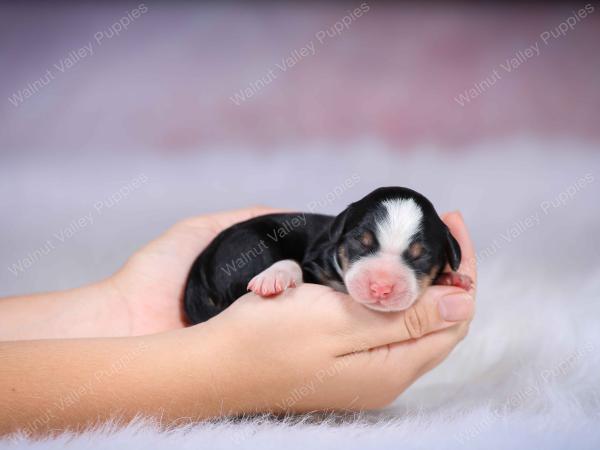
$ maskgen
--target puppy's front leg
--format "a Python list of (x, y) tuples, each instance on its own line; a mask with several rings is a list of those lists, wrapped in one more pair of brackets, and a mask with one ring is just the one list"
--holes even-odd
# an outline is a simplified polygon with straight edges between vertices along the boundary
[(300, 266), (296, 261), (290, 260), (282, 260), (275, 263), (268, 268), (251, 279), (248, 284), (247, 289), (252, 291), (258, 295), (265, 297), (276, 295), (282, 292), (289, 287), (294, 287), (302, 283), (302, 270)]
[(462, 274), (454, 272), (446, 272), (439, 275), (433, 284), (439, 285), (454, 286), (459, 287), (465, 290), (470, 290), (473, 284), (473, 280), (469, 276)]

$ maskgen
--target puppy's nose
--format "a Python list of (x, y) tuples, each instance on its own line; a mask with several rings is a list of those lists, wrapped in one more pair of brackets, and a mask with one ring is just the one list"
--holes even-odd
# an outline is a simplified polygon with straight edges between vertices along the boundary
[(370, 291), (371, 297), (378, 300), (385, 299), (390, 295), (393, 290), (394, 286), (388, 283), (382, 283), (370, 282)]

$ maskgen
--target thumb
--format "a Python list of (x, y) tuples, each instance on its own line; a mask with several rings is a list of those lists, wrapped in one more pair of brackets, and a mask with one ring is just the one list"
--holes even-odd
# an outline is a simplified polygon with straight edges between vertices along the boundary
[(474, 302), (472, 296), (462, 289), (450, 286), (430, 286), (418, 300), (415, 304), (406, 310), (395, 313), (383, 313), (370, 310), (356, 303), (357, 310), (353, 318), (354, 325), (351, 339), (353, 343), (360, 342), (363, 347), (373, 348), (419, 338), (430, 333), (451, 327), (458, 322), (471, 319), (474, 313)]

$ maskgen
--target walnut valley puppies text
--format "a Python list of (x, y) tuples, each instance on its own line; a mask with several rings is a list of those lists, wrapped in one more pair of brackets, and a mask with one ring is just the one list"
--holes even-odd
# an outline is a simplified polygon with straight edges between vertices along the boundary
[[(251, 263), (253, 259), (259, 257), (263, 252), (269, 248), (269, 243), (277, 244), (280, 239), (284, 239), (288, 234), (299, 227), (306, 225), (307, 218), (305, 213), (300, 213), (292, 215), (278, 226), (270, 230), (265, 230), (265, 234), (264, 239), (259, 239), (257, 243), (252, 247), (242, 252), (236, 257), (224, 262), (219, 268), (228, 276), (231, 276), (232, 272), (242, 269), (246, 266)], [(360, 180), (359, 174), (353, 174), (341, 183), (335, 186), (323, 196), (307, 203), (308, 212), (314, 213), (318, 208), (323, 208), (331, 204), (337, 200), (349, 189), (355, 186)]]
[(97, 219), (110, 210), (118, 205), (147, 183), (149, 178), (146, 174), (142, 173), (129, 181), (108, 195), (95, 201), (87, 212), (61, 226), (49, 235), (43, 244), (32, 250), (7, 267), (14, 276), (19, 276), (55, 250), (63, 245), (72, 238), (88, 229), (95, 224)]
[(516, 71), (524, 64), (540, 55), (545, 48), (549, 47), (557, 40), (565, 36), (574, 30), (579, 23), (594, 12), (596, 7), (589, 3), (582, 8), (571, 13), (573, 14), (556, 25), (542, 31), (539, 35), (536, 41), (525, 47), (518, 49), (495, 67), (486, 78), (475, 83), (461, 93), (454, 97), (454, 101), (461, 106), (468, 104), (498, 83), (503, 77)]
[(305, 283), (321, 284), (337, 291), (349, 294), (351, 298), (370, 309), (384, 312), (405, 310), (411, 306), (423, 290), (432, 284), (452, 285), (467, 290), (472, 288), (472, 279), (458, 272), (461, 260), (460, 246), (429, 200), (421, 194), (408, 188), (391, 186), (379, 188), (349, 205), (337, 216), (308, 213), (277, 213), (260, 216), (235, 224), (219, 233), (195, 260), (189, 272), (184, 295), (184, 307), (189, 323), (200, 323), (220, 313), (249, 290), (262, 297), (272, 297)]
[(477, 261), (479, 265), (489, 258), (493, 256), (508, 245), (513, 243), (524, 236), (531, 230), (538, 227), (543, 221), (552, 216), (557, 210), (566, 206), (583, 190), (596, 181), (593, 173), (586, 173), (561, 191), (550, 197), (546, 198), (539, 203), (538, 207), (534, 209), (528, 214), (513, 222), (495, 237), (489, 245), (481, 249), (477, 254)]
[(55, 62), (37, 79), (29, 82), (26, 86), (18, 90), (8, 97), (9, 102), (16, 107), (20, 106), (23, 102), (33, 96), (54, 80), (60, 75), (70, 70), (84, 60), (94, 55), (97, 49), (105, 43), (123, 34), (134, 22), (148, 11), (147, 7), (144, 3), (140, 3), (137, 7), (127, 12), (117, 20), (105, 28), (97, 31), (93, 35), (91, 40), (77, 47), (73, 48)]
[(293, 49), (289, 53), (285, 55), (271, 67), (259, 78), (252, 81), (229, 97), (230, 101), (237, 106), (246, 101), (252, 98), (281, 75), (285, 73), (302, 61), (315, 55), (319, 47), (324, 45), (329, 41), (338, 37), (351, 27), (356, 20), (365, 14), (370, 11), (370, 6), (367, 2), (363, 2), (356, 8), (352, 10), (326, 28), (317, 31), (311, 39), (301, 47)]

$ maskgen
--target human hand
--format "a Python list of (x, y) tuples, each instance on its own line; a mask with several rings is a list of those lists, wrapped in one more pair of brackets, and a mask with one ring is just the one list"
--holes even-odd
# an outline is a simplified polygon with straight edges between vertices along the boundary
[(327, 409), (366, 409), (382, 407), (392, 401), (420, 376), (440, 363), (466, 334), (473, 314), (476, 274), (474, 251), (462, 218), (457, 212), (442, 217), (461, 246), (463, 257), (460, 272), (471, 277), (474, 282), (470, 292), (451, 286), (431, 286), (411, 308), (401, 312), (384, 314), (365, 308), (346, 295), (320, 285), (304, 284), (294, 289), (287, 290), (272, 300), (266, 300), (251, 293), (242, 297), (220, 315), (189, 330), (192, 335), (202, 328), (206, 336), (195, 344), (205, 352), (207, 346), (216, 360), (214, 373), (218, 374), (212, 383), (224, 413), (287, 412), (302, 412)]
[(74, 289), (0, 299), (0, 340), (134, 336), (154, 333), (181, 328), (186, 325), (181, 311), (183, 291), (188, 272), (195, 258), (221, 230), (233, 224), (255, 216), (278, 211), (267, 207), (254, 207), (190, 218), (178, 223), (130, 257), (121, 270), (104, 280)]
[[(77, 429), (111, 419), (116, 423), (125, 422), (141, 415), (155, 418), (166, 424), (179, 423), (182, 418), (205, 418), (257, 412), (302, 412), (318, 410), (353, 410), (377, 408), (388, 404), (421, 375), (439, 363), (465, 335), (474, 309), (474, 287), (469, 294), (457, 287), (431, 286), (409, 310), (395, 313), (381, 313), (364, 308), (348, 296), (319, 285), (304, 284), (269, 301), (248, 293), (222, 313), (208, 321), (192, 327), (136, 337), (38, 340), (40, 336), (17, 336), (0, 343), (0, 352), (8, 363), (0, 373), (0, 385), (7, 393), (6, 408), (0, 409), (0, 435), (20, 429), (32, 434), (65, 429)], [(161, 304), (132, 329), (137, 332), (164, 327), (181, 328), (183, 322), (174, 315), (164, 321), (152, 317), (178, 305), (178, 285), (185, 280), (187, 264), (182, 264), (166, 278), (174, 285), (153, 293), (146, 285), (161, 264), (187, 255), (189, 264), (201, 247), (201, 239), (209, 240), (218, 229), (262, 211), (254, 209), (205, 221), (177, 226), (137, 255), (142, 261), (130, 261), (132, 269), (124, 268), (124, 274), (138, 284), (138, 294), (151, 296), (160, 292)], [(463, 259), (460, 271), (476, 281), (474, 252), (461, 216), (454, 213), (443, 218), (462, 247)], [(75, 290), (63, 298), (51, 297), (25, 303), (45, 303), (59, 312), (63, 301), (90, 300), (81, 290)], [(60, 399), (68, 398), (74, 391), (82, 394), (71, 408), (57, 408)], [(9, 323), (35, 312), (34, 308), (11, 316)], [(23, 303), (16, 298), (6, 304), (10, 310)], [(200, 248), (191, 248), (195, 238)], [(102, 300), (102, 291), (94, 293)]]
[(133, 336), (155, 333), (185, 327), (186, 323), (182, 307), (182, 299), (188, 273), (194, 260), (219, 232), (235, 223), (257, 216), (277, 212), (272, 208), (257, 206), (242, 209), (194, 217), (178, 222), (163, 234), (146, 245), (129, 258), (123, 268), (102, 283), (110, 290), (109, 297), (116, 299), (112, 307), (116, 314), (126, 315), (129, 328), (124, 334)]

